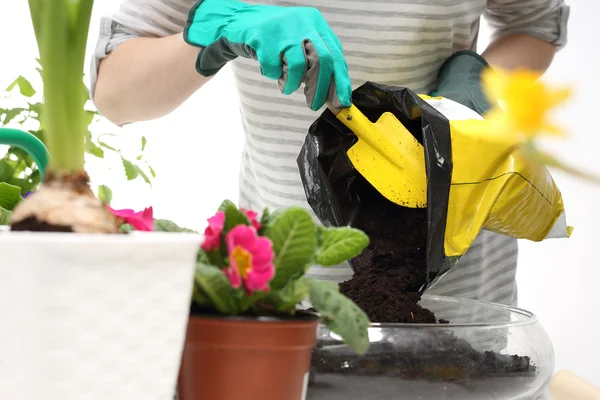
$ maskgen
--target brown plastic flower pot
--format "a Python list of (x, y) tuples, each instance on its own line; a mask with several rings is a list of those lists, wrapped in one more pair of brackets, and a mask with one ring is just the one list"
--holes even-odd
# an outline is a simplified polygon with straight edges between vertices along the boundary
[(287, 319), (271, 318), (241, 318), (210, 316), (190, 316), (178, 384), (179, 400), (305, 400), (312, 350), (315, 346), (318, 323), (318, 315), (303, 313)]

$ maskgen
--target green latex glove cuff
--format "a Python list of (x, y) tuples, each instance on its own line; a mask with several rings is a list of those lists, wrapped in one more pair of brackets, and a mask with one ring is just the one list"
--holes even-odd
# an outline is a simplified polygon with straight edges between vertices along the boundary
[(468, 50), (462, 50), (454, 54), (447, 59), (439, 70), (437, 82), (437, 89), (430, 95), (444, 97), (464, 105), (482, 115), (490, 109), (491, 105), (484, 93), (482, 89), (481, 77), (482, 71), (490, 66), (485, 59), (475, 52)]
[(205, 76), (211, 76), (217, 73), (226, 63), (240, 56), (259, 61), (261, 73), (267, 78), (278, 81), (280, 91), (287, 95), (297, 91), (303, 83), (308, 106), (314, 110), (318, 110), (327, 102), (337, 108), (349, 107), (351, 103), (352, 89), (347, 66), (340, 41), (331, 30), (322, 15), (317, 9), (309, 7), (284, 7), (268, 5), (251, 5), (235, 0), (199, 0), (190, 11), (187, 24), (184, 29), (184, 38), (187, 43), (201, 49), (196, 62), (196, 71)]

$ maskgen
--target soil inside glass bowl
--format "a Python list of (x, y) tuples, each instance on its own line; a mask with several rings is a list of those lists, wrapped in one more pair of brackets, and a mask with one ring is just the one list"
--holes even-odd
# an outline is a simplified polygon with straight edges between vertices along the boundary
[[(426, 282), (426, 210), (403, 208), (392, 203), (371, 188), (360, 197), (365, 206), (355, 226), (370, 235), (371, 243), (363, 253), (352, 261), (354, 275), (352, 279), (340, 284), (340, 290), (366, 312), (372, 323), (451, 323), (451, 321), (438, 320), (433, 312), (419, 305), (422, 294), (420, 290)], [(488, 376), (530, 376), (535, 373), (535, 367), (527, 356), (501, 354), (490, 351), (478, 351), (466, 340), (458, 338), (450, 331), (444, 329), (438, 332), (436, 348), (426, 349), (419, 353), (409, 352), (403, 355), (393, 351), (386, 351), (387, 343), (372, 343), (368, 357), (359, 357), (346, 354), (319, 352), (319, 357), (313, 357), (313, 373), (319, 374), (338, 373), (343, 369), (345, 374), (357, 376), (392, 376), (407, 379), (460, 382), (484, 379)]]

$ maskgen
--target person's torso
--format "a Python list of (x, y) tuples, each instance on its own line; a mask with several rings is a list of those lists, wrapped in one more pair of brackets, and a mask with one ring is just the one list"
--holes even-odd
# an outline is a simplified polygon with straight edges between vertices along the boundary
[[(250, 0), (249, 3), (291, 6), (311, 6), (319, 9), (342, 44), (354, 89), (367, 81), (408, 87), (419, 93), (426, 93), (433, 89), (437, 72), (443, 61), (454, 52), (461, 49), (475, 49), (480, 17), (486, 6), (486, 0), (383, 0), (375, 1), (349, 0)], [(280, 93), (276, 83), (262, 77), (256, 61), (239, 58), (232, 63), (241, 104), (241, 112), (246, 141), (240, 176), (240, 200), (245, 206), (257, 208), (297, 205), (308, 207), (296, 164), (296, 159), (309, 127), (320, 114), (309, 109), (301, 90), (289, 96)]]
[[(463, 49), (474, 49), (476, 45), (480, 18), (486, 7), (487, 0), (266, 0), (249, 0), (248, 3), (293, 6), (311, 6), (320, 9), (330, 26), (342, 43), (353, 87), (357, 87), (368, 81), (407, 87), (418, 93), (428, 93), (433, 88), (438, 70), (444, 60), (454, 52)], [(301, 90), (289, 96), (281, 94), (275, 81), (271, 81), (261, 76), (258, 63), (254, 60), (238, 58), (232, 64), (240, 100), (240, 107), (245, 135), (244, 153), (240, 171), (240, 194), (239, 205), (261, 211), (264, 207), (279, 208), (295, 205), (302, 206), (311, 211), (306, 199), (296, 163), (296, 159), (311, 124), (321, 113), (309, 110)], [(483, 231), (464, 257), (429, 293), (472, 298), (516, 305), (516, 290), (515, 277), (517, 254), (517, 240)], [(124, 2), (114, 19), (126, 26), (135, 26), (146, 36), (163, 36), (183, 31), (189, 9), (196, 0), (129, 0)], [(351, 277), (351, 269), (345, 265), (335, 268), (312, 268), (310, 274), (313, 278), (342, 281)], [(141, 10), (155, 9), (152, 15)]]

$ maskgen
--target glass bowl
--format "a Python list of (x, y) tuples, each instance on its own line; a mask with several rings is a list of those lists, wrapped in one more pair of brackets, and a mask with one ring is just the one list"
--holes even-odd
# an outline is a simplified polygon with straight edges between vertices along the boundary
[(371, 324), (369, 329), (370, 347), (366, 355), (358, 356), (345, 346), (340, 337), (330, 331), (323, 325), (319, 325), (317, 345), (314, 352), (306, 400), (486, 400), (523, 399), (532, 400), (546, 395), (548, 383), (554, 370), (554, 351), (549, 337), (534, 315), (525, 310), (479, 301), (424, 295), (419, 304), (435, 313), (436, 317), (451, 322), (443, 324)]

